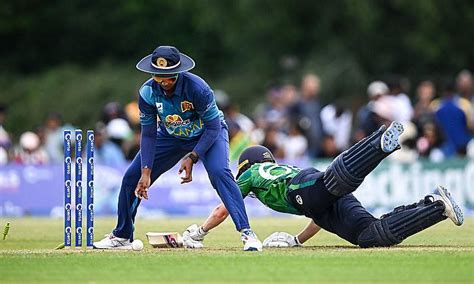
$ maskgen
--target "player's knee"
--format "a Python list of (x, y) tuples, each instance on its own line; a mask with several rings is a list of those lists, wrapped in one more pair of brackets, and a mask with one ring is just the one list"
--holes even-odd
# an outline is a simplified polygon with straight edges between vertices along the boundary
[(328, 191), (332, 194), (338, 196), (342, 196), (352, 192), (356, 190), (359, 185), (363, 182), (364, 178), (359, 178), (351, 174), (349, 170), (344, 163), (342, 153), (329, 165), (324, 174), (324, 183)]
[(389, 228), (385, 220), (381, 219), (382, 220), (376, 220), (363, 231), (360, 234), (358, 238), (358, 245), (363, 248), (376, 247), (389, 247), (400, 243), (404, 240), (394, 235)]

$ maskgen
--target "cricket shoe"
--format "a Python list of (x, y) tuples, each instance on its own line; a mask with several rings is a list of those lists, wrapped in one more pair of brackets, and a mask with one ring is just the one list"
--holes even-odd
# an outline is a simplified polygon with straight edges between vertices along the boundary
[(111, 233), (104, 236), (106, 237), (100, 241), (96, 242), (93, 243), (93, 248), (96, 249), (108, 249), (127, 250), (131, 250), (132, 248), (132, 244), (129, 239), (121, 238), (115, 236)]
[(382, 135), (381, 140), (381, 148), (384, 152), (389, 153), (393, 152), (394, 151), (400, 147), (398, 139), (403, 132), (404, 130), (403, 125), (399, 122), (394, 121), (390, 125), (384, 132)]
[(262, 244), (255, 233), (250, 229), (247, 229), (241, 232), (241, 240), (243, 241), (244, 247), (243, 251), (262, 251)]
[(464, 223), (464, 218), (462, 210), (457, 204), (454, 199), (446, 188), (442, 186), (438, 186), (437, 189), (438, 194), (434, 194), (432, 195), (435, 200), (442, 200), (445, 206), (445, 212), (442, 214), (452, 220), (455, 225), (460, 226)]

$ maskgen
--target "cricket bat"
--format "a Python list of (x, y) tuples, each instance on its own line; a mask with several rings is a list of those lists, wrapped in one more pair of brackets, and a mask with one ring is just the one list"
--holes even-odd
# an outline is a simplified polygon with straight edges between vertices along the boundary
[(182, 236), (179, 233), (175, 232), (150, 232), (146, 233), (147, 238), (150, 245), (155, 248), (178, 248), (183, 246)]

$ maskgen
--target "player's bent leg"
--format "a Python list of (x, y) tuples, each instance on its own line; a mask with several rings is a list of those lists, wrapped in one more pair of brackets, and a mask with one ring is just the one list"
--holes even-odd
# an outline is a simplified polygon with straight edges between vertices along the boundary
[[(123, 177), (119, 196), (118, 207), (118, 215), (117, 224), (111, 235), (106, 236), (102, 241), (107, 241), (111, 236), (117, 238), (121, 242), (114, 242), (113, 244), (120, 245), (125, 240), (133, 241), (134, 223), (138, 207), (140, 203), (140, 199), (136, 197), (134, 193), (137, 184), (141, 176), (141, 153), (139, 152), (130, 165)], [(153, 184), (160, 175), (168, 170), (172, 167), (183, 157), (186, 152), (180, 148), (176, 138), (160, 137), (156, 143), (155, 154), (152, 172), (151, 175), (151, 184)]]
[(141, 158), (139, 153), (137, 155), (128, 168), (123, 177), (119, 196), (117, 213), (118, 215), (116, 228), (113, 230), (112, 235), (122, 239), (131, 239), (133, 234), (133, 222), (138, 206), (141, 200), (135, 197), (134, 192), (141, 175)]
[(355, 191), (369, 173), (378, 166), (381, 161), (394, 151), (400, 148), (398, 140), (403, 131), (403, 127), (401, 123), (397, 122), (393, 122), (386, 130), (384, 125), (377, 131), (373, 133), (369, 136), (363, 139), (337, 157), (329, 166), (326, 170), (324, 176), (324, 182), (329, 192), (334, 195), (341, 196)]
[(378, 219), (373, 216), (359, 201), (353, 194), (348, 194), (341, 197), (323, 212), (314, 212), (312, 218), (315, 223), (323, 229), (337, 235), (343, 239), (355, 245), (358, 245), (358, 238), (360, 234), (374, 222)]
[(228, 138), (227, 130), (222, 128), (218, 138), (211, 147), (201, 159), (207, 171), (211, 183), (216, 190), (229, 213), (238, 231), (241, 232), (241, 239), (244, 244), (244, 250), (249, 251), (262, 251), (262, 244), (255, 233), (251, 230), (240, 190), (230, 170), (228, 157), (229, 153), (227, 136)]
[(209, 177), (213, 186), (217, 191), (229, 214), (234, 222), (238, 231), (241, 232), (241, 239), (243, 242), (245, 251), (262, 251), (262, 244), (255, 233), (250, 229), (244, 203), (239, 189), (230, 172), (230, 169), (222, 168), (216, 170), (214, 169), (208, 170)]
[(221, 128), (221, 131), (217, 139), (201, 159), (208, 174), (211, 183), (226, 207), (238, 231), (250, 228), (242, 196), (239, 188), (234, 178), (230, 169), (228, 156), (229, 154), (228, 136), (226, 128)]
[(463, 215), (461, 210), (449, 193), (444, 187), (438, 187), (438, 194), (427, 195), (424, 199), (417, 203), (405, 206), (399, 206), (389, 213), (384, 215), (378, 220), (369, 225), (359, 236), (358, 241), (359, 246), (364, 248), (371, 247), (387, 247), (401, 243), (404, 239), (430, 227), (449, 217), (456, 225), (461, 225), (463, 221)]
[(119, 195), (118, 208), (118, 215), (116, 228), (114, 229), (112, 233), (108, 234), (101, 240), (93, 243), (93, 247), (96, 249), (132, 249), (131, 245), (131, 241), (133, 233), (133, 222), (137, 207), (138, 207), (140, 200), (134, 196), (134, 191), (140, 177), (140, 154), (136, 157), (127, 170), (123, 178)]

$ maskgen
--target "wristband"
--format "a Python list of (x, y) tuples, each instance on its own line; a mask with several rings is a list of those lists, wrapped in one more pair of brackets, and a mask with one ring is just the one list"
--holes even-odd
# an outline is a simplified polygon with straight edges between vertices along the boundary
[(193, 153), (195, 152), (191, 152), (187, 154), (183, 157), (186, 158), (190, 158), (193, 162), (194, 164), (198, 162), (199, 158), (198, 158), (197, 154)]
[(297, 246), (301, 246), (302, 245), (299, 240), (298, 237), (299, 236), (295, 236), (294, 238), (295, 242), (297, 245)]
[(197, 232), (197, 235), (198, 233), (199, 237), (203, 237), (207, 235), (209, 233), (205, 231), (204, 230), (202, 226), (200, 226)]

